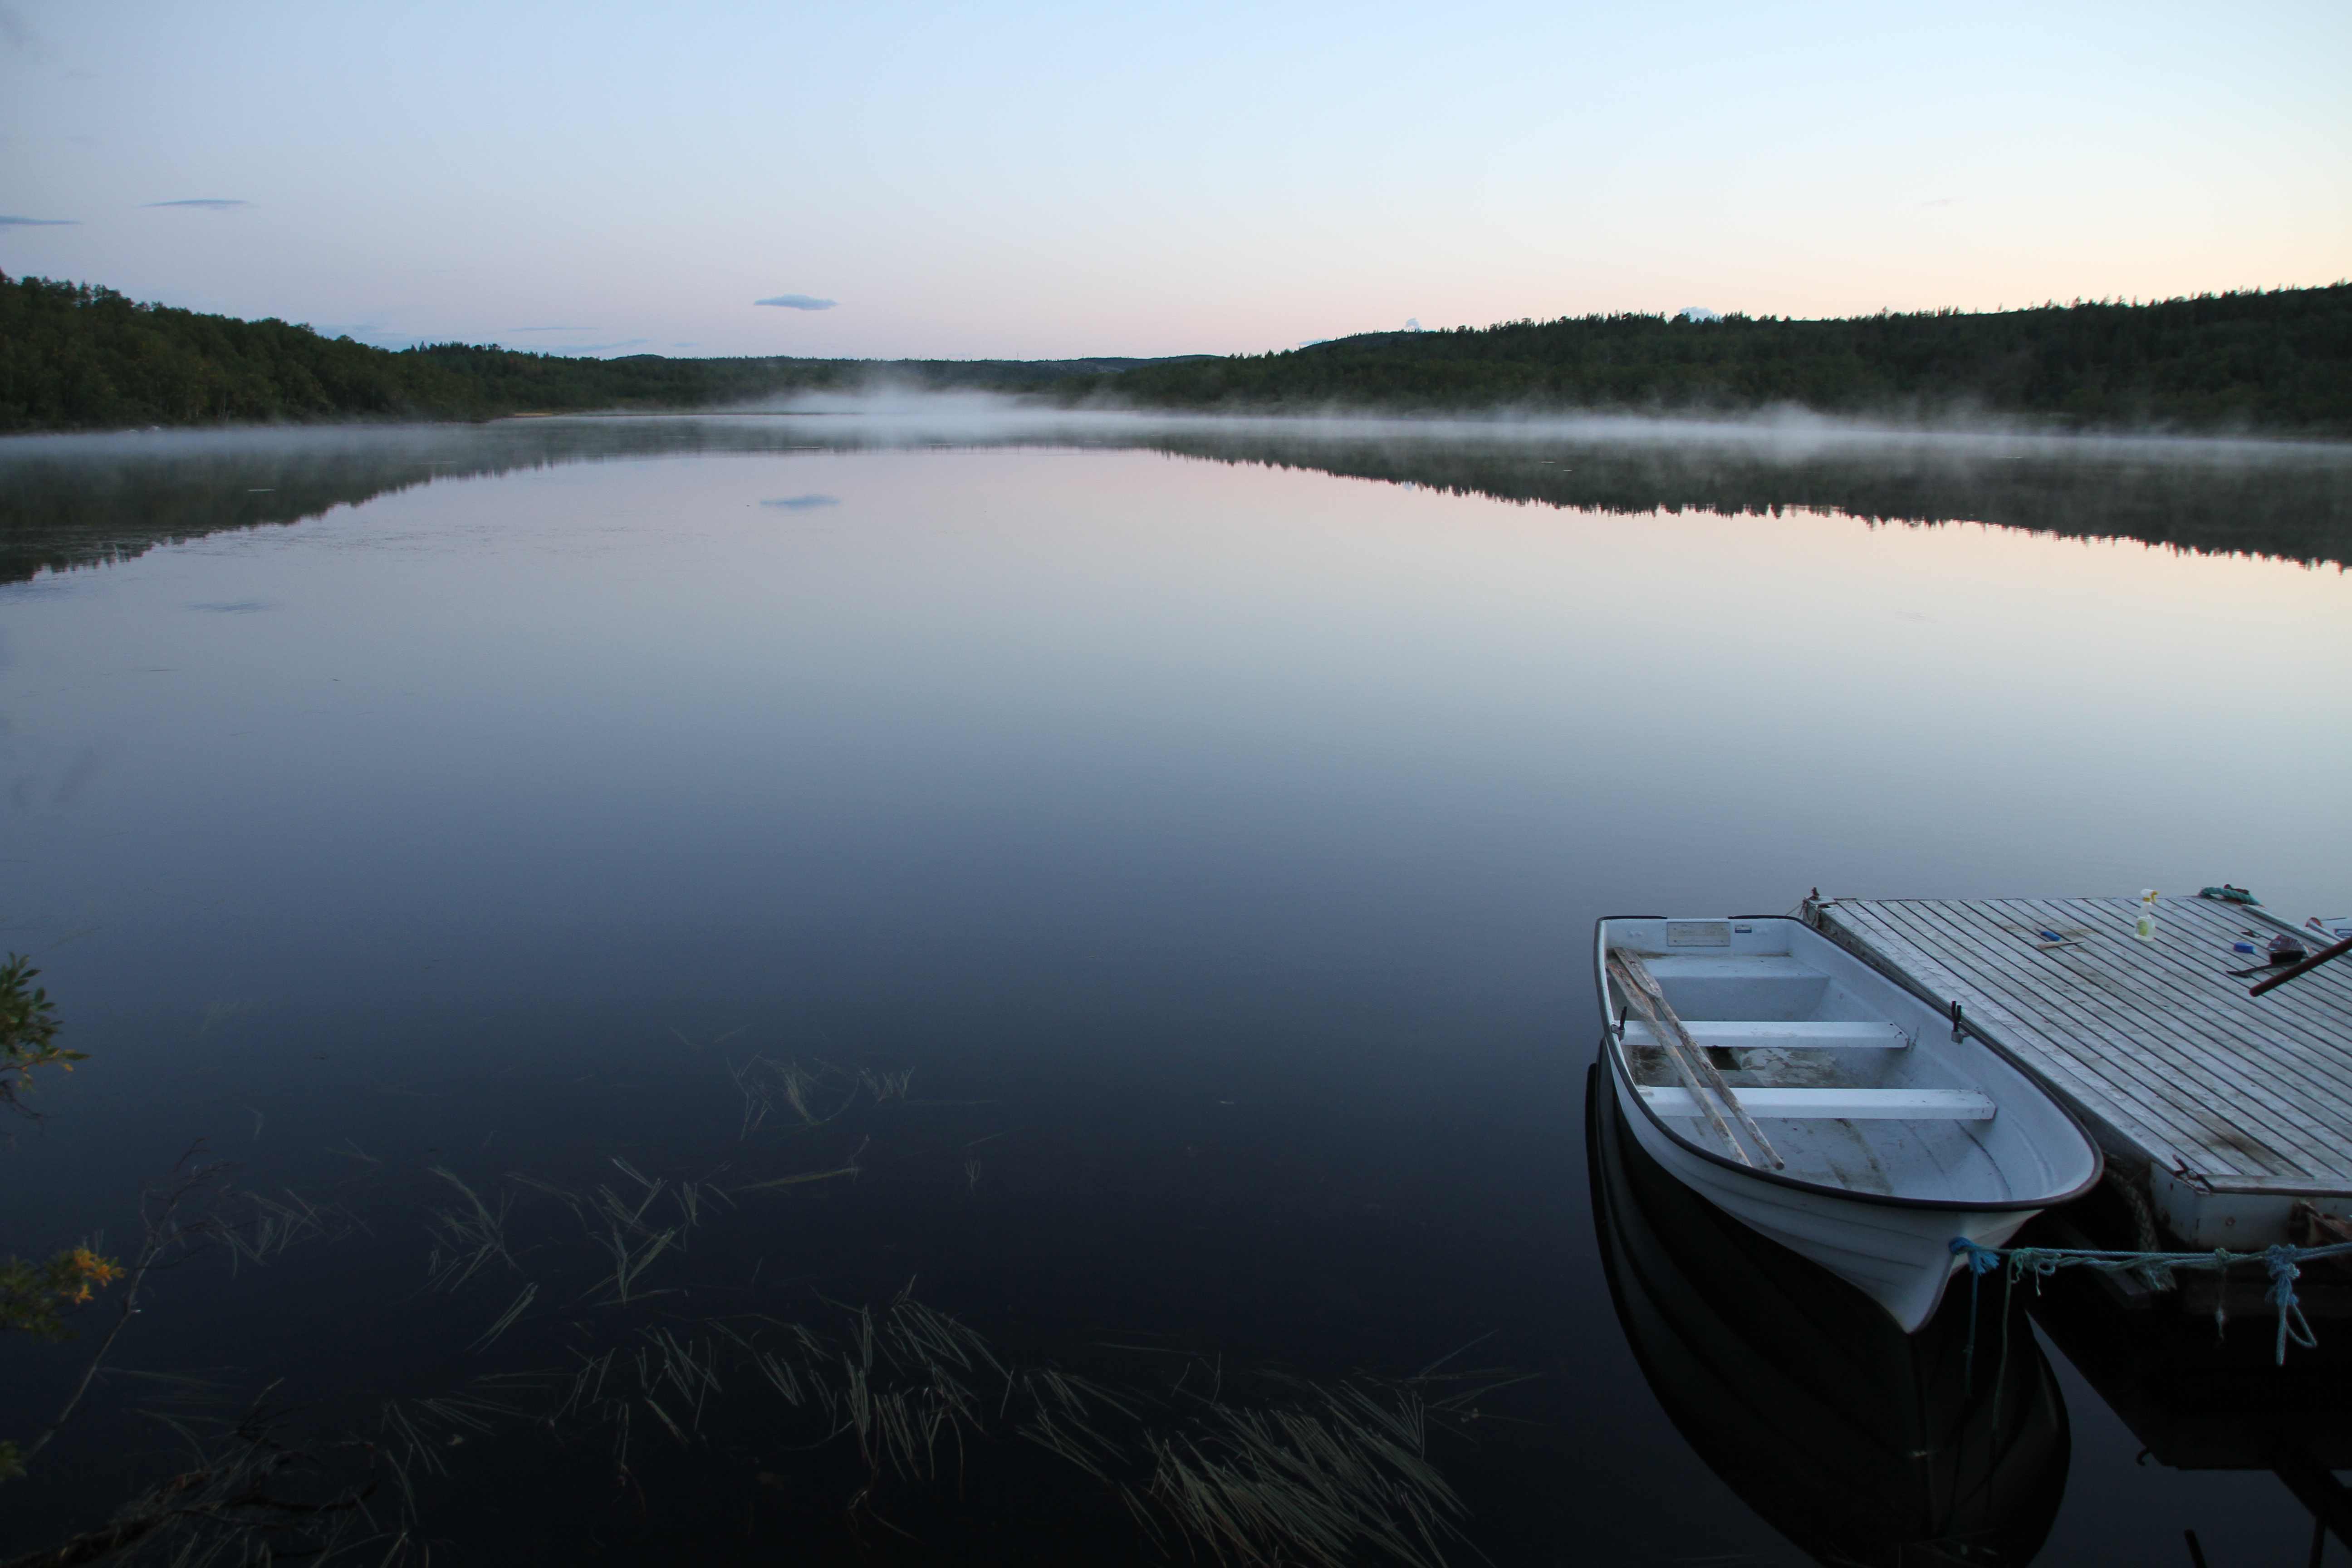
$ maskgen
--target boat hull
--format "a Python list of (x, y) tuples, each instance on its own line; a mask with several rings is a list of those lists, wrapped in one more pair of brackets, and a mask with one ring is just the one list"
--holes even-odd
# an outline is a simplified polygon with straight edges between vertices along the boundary
[(2011, 1207), (1984, 1209), (1907, 1204), (1899, 1199), (1844, 1197), (1797, 1184), (1769, 1181), (1703, 1157), (1658, 1124), (1626, 1076), (1619, 1054), (1604, 1043), (1601, 1057), (1610, 1064), (1609, 1081), (1636, 1141), (1648, 1154), (1685, 1185), (1743, 1224), (1854, 1285), (1884, 1308), (1906, 1334), (1915, 1332), (1934, 1315), (1962, 1260), (1949, 1249), (1956, 1236), (1986, 1247), (2003, 1247), (2040, 1209)]

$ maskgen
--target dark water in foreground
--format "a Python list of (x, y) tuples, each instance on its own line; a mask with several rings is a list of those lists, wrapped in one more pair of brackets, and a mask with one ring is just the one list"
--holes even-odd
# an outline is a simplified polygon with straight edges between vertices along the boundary
[[(370, 1559), (973, 1562), (1229, 1560), (1796, 1563), (1810, 1560), (2184, 1564), (2189, 1527), (2213, 1565), (2303, 1563), (2311, 1522), (2266, 1470), (2168, 1470), (2019, 1316), (1998, 1412), (1950, 1393), (1948, 1323), (1924, 1350), (1832, 1326), (1796, 1351), (1769, 1323), (1847, 1321), (1649, 1188), (1597, 1231), (1583, 1089), (1597, 1027), (1586, 943), (1603, 912), (1780, 912), (1802, 896), (2112, 894), (2238, 881), (2297, 919), (2352, 902), (2352, 838), (2313, 814), (2352, 776), (2346, 461), (1911, 443), (1706, 447), (1519, 431), (1512, 438), (772, 418), (43, 444), (0, 449), (10, 585), (0, 588), (0, 910), (91, 1060), (40, 1092), (50, 1120), (1, 1152), (0, 1252), (44, 1255), (96, 1229), (129, 1250), (137, 1194), (195, 1140), (238, 1166), (228, 1216), (268, 1257), (215, 1251), (157, 1279), (90, 1405), (0, 1499), (0, 1552), (84, 1530), (190, 1464), (260, 1396), (321, 1468), (271, 1482), (317, 1502), (377, 1481), (342, 1541)], [(37, 1431), (79, 1371), (72, 1351), (4, 1344), (0, 1436)], [(1895, 1430), (1954, 1433), (1948, 1486), (1879, 1480)], [(320, 1518), (247, 1508), (291, 1552)], [(1854, 1455), (1797, 1476), (1779, 1450)]]

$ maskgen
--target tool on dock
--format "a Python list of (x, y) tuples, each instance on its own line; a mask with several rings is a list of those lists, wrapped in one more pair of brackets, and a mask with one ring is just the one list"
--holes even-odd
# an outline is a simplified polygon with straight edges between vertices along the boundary
[(2248, 995), (2258, 995), (2352, 951), (2352, 938), (2348, 938), (2306, 958), (2249, 989)]
[[(2273, 936), (2267, 945), (2265, 961), (2262, 964), (2229, 972), (2231, 977), (2245, 978), (2268, 968), (2275, 968), (2299, 962), (2306, 956), (2306, 951), (2297, 938), (2288, 934)], [(2250, 953), (2257, 951), (2250, 942), (2233, 942), (2233, 950)]]

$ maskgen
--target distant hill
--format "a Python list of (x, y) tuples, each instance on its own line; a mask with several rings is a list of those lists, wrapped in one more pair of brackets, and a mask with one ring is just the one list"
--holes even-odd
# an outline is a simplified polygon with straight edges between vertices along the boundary
[(853, 361), (782, 357), (671, 359), (651, 354), (608, 360), (567, 357), (454, 343), (391, 352), (272, 319), (255, 321), (136, 302), (102, 287), (0, 275), (0, 432), (362, 419), (480, 418), (515, 412), (694, 408), (861, 384), (884, 375), (934, 388), (1036, 389), (1068, 378), (1094, 379), (1160, 362), (1115, 357), (1059, 361)]
[(1710, 413), (1793, 405), (1825, 413), (1914, 418), (1982, 412), (2080, 428), (2139, 426), (2352, 436), (2352, 284), (2323, 288), (2227, 293), (2141, 304), (2084, 303), (1994, 312), (1942, 311), (1822, 320), (1727, 317), (1705, 321), (1643, 315), (1590, 316), (1445, 331), (1368, 333), (1265, 355), (1192, 359), (1065, 384), (1060, 396), (1108, 395), (1142, 406), (1213, 410), (1468, 412), (1507, 407)]

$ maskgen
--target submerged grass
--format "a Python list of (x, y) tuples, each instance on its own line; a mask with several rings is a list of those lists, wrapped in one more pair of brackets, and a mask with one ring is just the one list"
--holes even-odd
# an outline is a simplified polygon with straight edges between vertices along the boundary
[[(777, 1398), (785, 1421), (809, 1424), (790, 1448), (845, 1447), (864, 1475), (846, 1505), (852, 1516), (898, 1529), (875, 1511), (887, 1497), (961, 1477), (976, 1446), (1004, 1438), (1051, 1458), (1117, 1503), (1157, 1550), (1248, 1568), (1328, 1568), (1377, 1560), (1412, 1568), (1441, 1568), (1465, 1517), (1463, 1502), (1428, 1457), (1432, 1417), (1475, 1415), (1475, 1400), (1519, 1376), (1505, 1369), (1463, 1370), (1476, 1341), (1400, 1380), (1359, 1375), (1321, 1384), (1275, 1372), (1231, 1377), (1215, 1360), (1164, 1351), (1151, 1387), (1115, 1386), (1059, 1366), (1009, 1366), (971, 1325), (916, 1298), (912, 1282), (885, 1303), (850, 1304), (815, 1297), (816, 1311), (788, 1319), (755, 1312), (681, 1315), (682, 1285), (653, 1285), (656, 1266), (680, 1257), (714, 1203), (857, 1174), (867, 1139), (838, 1166), (744, 1181), (648, 1171), (615, 1153), (605, 1162), (617, 1179), (570, 1186), (516, 1171), (488, 1198), (445, 1169), (434, 1172), (466, 1201), (434, 1216), (433, 1282), (452, 1290), (488, 1269), (552, 1247), (554, 1265), (574, 1272), (583, 1243), (605, 1259), (592, 1286), (571, 1291), (561, 1317), (591, 1342), (572, 1347), (572, 1369), (549, 1384), (541, 1421), (607, 1432), (617, 1473), (627, 1479), (640, 1430), (689, 1450), (701, 1445), (710, 1407), (754, 1393)], [(730, 1068), (744, 1098), (745, 1136), (772, 1124), (790, 1134), (832, 1124), (857, 1100), (877, 1105), (905, 1097), (908, 1078), (755, 1058)], [(454, 1446), (518, 1411), (504, 1392), (472, 1388), (433, 1399), (386, 1402), (382, 1415), (404, 1489), (414, 1473), (442, 1474)], [(576, 1239), (509, 1245), (516, 1196), (560, 1204)], [(470, 1345), (478, 1353), (501, 1344), (544, 1299), (541, 1279), (530, 1279)]]
[(433, 1212), (427, 1218), (427, 1227), (436, 1242), (427, 1262), (428, 1289), (456, 1291), (492, 1261), (501, 1261), (510, 1269), (519, 1268), (505, 1244), (504, 1226), (510, 1205), (507, 1194), (502, 1194), (495, 1209), (452, 1171), (436, 1165), (430, 1172), (456, 1189), (467, 1202), (461, 1207)]
[(232, 1255), (232, 1269), (244, 1264), (267, 1265), (290, 1248), (308, 1242), (337, 1240), (367, 1228), (341, 1205), (315, 1203), (289, 1189), (283, 1189), (280, 1199), (249, 1189), (239, 1194), (247, 1212), (241, 1223), (226, 1226), (221, 1234)]
[[(1231, 1374), (1215, 1360), (1154, 1346), (1155, 1354), (1149, 1377), (1108, 1382), (1061, 1365), (1010, 1363), (968, 1322), (916, 1297), (913, 1280), (887, 1300), (834, 1301), (805, 1283), (770, 1283), (808, 1307), (784, 1316), (752, 1310), (759, 1279), (719, 1286), (677, 1268), (699, 1231), (749, 1192), (777, 1193), (861, 1173), (867, 1136), (838, 1164), (770, 1176), (754, 1174), (756, 1144), (715, 1167), (684, 1173), (617, 1152), (570, 1184), (520, 1170), (486, 1182), (432, 1165), (433, 1190), (456, 1201), (428, 1207), (425, 1299), (476, 1289), (467, 1352), (509, 1361), (549, 1353), (563, 1369), (491, 1372), (436, 1394), (373, 1399), (366, 1448), (397, 1509), (387, 1525), (361, 1534), (405, 1563), (430, 1552), (420, 1501), (475, 1441), (531, 1426), (562, 1442), (594, 1434), (623, 1494), (643, 1498), (636, 1469), (669, 1452), (740, 1451), (747, 1446), (788, 1454), (834, 1453), (829, 1470), (852, 1525), (888, 1529), (931, 1488), (956, 1486), (983, 1451), (1116, 1503), (1156, 1553), (1254, 1568), (1333, 1568), (1366, 1561), (1438, 1568), (1461, 1534), (1465, 1506), (1427, 1454), (1433, 1418), (1476, 1415), (1475, 1400), (1517, 1374), (1460, 1369), (1471, 1344), (1405, 1378), (1313, 1382), (1282, 1373)], [(743, 1094), (745, 1139), (765, 1128), (785, 1140), (830, 1125), (845, 1146), (847, 1110), (904, 1101), (912, 1075), (755, 1059), (729, 1067)], [(299, 1242), (344, 1233), (359, 1223), (342, 1210), (290, 1194), (257, 1200), (236, 1256), (258, 1264)], [(150, 1415), (178, 1431), (220, 1392), (208, 1380), (152, 1382)], [(979, 1139), (961, 1149), (965, 1181), (977, 1184)], [(688, 1299), (731, 1295), (728, 1310), (688, 1310)]]
[(873, 1106), (907, 1100), (914, 1068), (887, 1071), (845, 1068), (821, 1061), (812, 1068), (756, 1054), (740, 1062), (730, 1061), (727, 1067), (743, 1103), (740, 1136), (745, 1138), (773, 1122), (790, 1129), (811, 1129), (838, 1121), (857, 1103), (861, 1091)]

